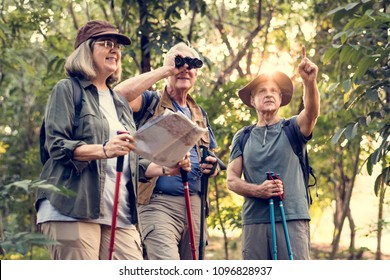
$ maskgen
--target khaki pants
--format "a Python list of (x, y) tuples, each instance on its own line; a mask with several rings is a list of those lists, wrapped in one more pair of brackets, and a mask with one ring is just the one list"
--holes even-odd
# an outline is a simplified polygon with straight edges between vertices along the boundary
[[(80, 222), (45, 222), (40, 225), (42, 233), (48, 236), (49, 239), (57, 241), (60, 244), (49, 245), (49, 251), (52, 259), (57, 260), (107, 260), (109, 257), (109, 251), (111, 230), (110, 226), (92, 223)], [(112, 259), (121, 260), (142, 260), (142, 252), (139, 231), (134, 227), (129, 229), (118, 228), (116, 229), (114, 250)]]
[[(155, 260), (192, 260), (190, 241), (190, 236), (188, 227), (185, 200), (184, 196), (174, 196), (163, 194), (153, 194), (149, 204), (139, 206), (140, 228), (148, 259)], [(198, 256), (198, 248), (200, 236), (199, 232), (200, 228), (200, 196), (194, 195), (190, 197), (192, 217), (194, 229), (196, 255)]]
[[(242, 252), (244, 260), (272, 260), (272, 241), (271, 224), (251, 224), (243, 226), (242, 241)], [(298, 220), (296, 221), (288, 221), (287, 226), (294, 260), (306, 260), (310, 259), (310, 232), (309, 221), (303, 220)], [(277, 255), (277, 259), (284, 260), (288, 260), (289, 258), (282, 222), (276, 223)]]

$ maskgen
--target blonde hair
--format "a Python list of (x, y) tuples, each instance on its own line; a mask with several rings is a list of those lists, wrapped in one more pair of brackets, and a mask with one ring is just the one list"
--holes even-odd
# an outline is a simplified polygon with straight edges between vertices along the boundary
[[(94, 64), (93, 57), (93, 44), (95, 40), (89, 39), (83, 43), (70, 54), (66, 60), (64, 67), (67, 75), (71, 77), (75, 76), (89, 80), (93, 80), (97, 75), (97, 70)], [(121, 65), (121, 61), (118, 61), (118, 66), (115, 72), (107, 78), (106, 83), (110, 85), (120, 80), (122, 71)]]
[(173, 52), (177, 50), (180, 51), (189, 51), (192, 55), (194, 57), (200, 59), (200, 55), (199, 54), (195, 49), (183, 42), (181, 42), (177, 44), (170, 48), (168, 52), (166, 53), (164, 61), (164, 65), (168, 64), (167, 63), (167, 57)]

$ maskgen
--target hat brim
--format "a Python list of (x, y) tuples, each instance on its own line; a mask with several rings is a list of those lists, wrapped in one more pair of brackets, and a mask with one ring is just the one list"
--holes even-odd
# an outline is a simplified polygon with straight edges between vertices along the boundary
[(282, 101), (280, 106), (284, 106), (288, 104), (291, 100), (293, 93), (293, 85), (291, 80), (285, 73), (278, 71), (270, 73), (265, 73), (261, 74), (241, 89), (238, 92), (238, 94), (243, 103), (252, 108), (254, 108), (251, 102), (251, 93), (254, 88), (259, 84), (266, 81), (271, 80), (276, 82), (280, 89), (282, 94)]
[(125, 35), (122, 34), (117, 32), (111, 31), (104, 31), (106, 32), (97, 33), (99, 34), (95, 34), (90, 38), (96, 38), (101, 37), (106, 35), (110, 35), (115, 37), (117, 38), (119, 43), (123, 45), (130, 45), (131, 43), (131, 39)]

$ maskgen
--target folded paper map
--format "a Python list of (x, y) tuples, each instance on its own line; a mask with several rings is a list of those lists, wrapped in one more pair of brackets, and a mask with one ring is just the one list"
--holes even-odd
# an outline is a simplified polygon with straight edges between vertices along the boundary
[(159, 165), (169, 167), (174, 167), (177, 163), (183, 159), (186, 154), (195, 144), (199, 140), (203, 134), (208, 132), (208, 128), (202, 128), (186, 117), (183, 113), (167, 110), (162, 114), (152, 119), (140, 128), (134, 135), (136, 146), (135, 152), (144, 158), (150, 160)]

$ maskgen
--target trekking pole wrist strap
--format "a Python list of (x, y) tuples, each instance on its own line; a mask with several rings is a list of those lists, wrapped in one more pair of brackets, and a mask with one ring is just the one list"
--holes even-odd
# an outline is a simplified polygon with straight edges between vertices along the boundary
[(108, 159), (108, 155), (107, 155), (105, 147), (108, 142), (108, 140), (105, 140), (103, 144), (102, 145), (103, 151), (106, 159), (107, 157)]

